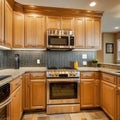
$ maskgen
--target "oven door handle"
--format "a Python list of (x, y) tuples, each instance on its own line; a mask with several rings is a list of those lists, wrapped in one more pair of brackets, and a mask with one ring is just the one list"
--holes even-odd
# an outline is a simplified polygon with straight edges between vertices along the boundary
[(0, 109), (4, 107), (9, 104), (12, 100), (12, 98), (10, 96), (9, 98), (4, 101), (5, 102), (0, 103)]
[(76, 82), (80, 83), (80, 80), (78, 79), (61, 79), (63, 80), (59, 79), (47, 79), (48, 82)]

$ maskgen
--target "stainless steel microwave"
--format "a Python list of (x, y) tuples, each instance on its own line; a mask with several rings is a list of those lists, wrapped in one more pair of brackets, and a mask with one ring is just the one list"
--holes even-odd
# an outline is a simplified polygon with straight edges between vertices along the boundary
[(51, 29), (47, 30), (47, 49), (52, 50), (72, 50), (74, 47), (74, 34), (72, 30), (68, 30), (54, 29)]

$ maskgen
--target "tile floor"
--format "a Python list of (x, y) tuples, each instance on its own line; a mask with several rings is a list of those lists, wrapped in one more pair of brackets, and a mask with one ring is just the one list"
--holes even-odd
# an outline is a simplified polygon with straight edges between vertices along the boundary
[(93, 111), (94, 110), (90, 111), (82, 111), (79, 113), (62, 114), (58, 114), (48, 115), (45, 113), (41, 112), (31, 113), (33, 114), (28, 113), (24, 115), (22, 120), (110, 120), (104, 113), (104, 112), (99, 110)]

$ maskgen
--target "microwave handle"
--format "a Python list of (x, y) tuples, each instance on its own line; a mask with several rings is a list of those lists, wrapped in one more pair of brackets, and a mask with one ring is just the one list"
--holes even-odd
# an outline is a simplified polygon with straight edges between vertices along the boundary
[(4, 101), (5, 102), (0, 103), (0, 109), (4, 107), (9, 104), (12, 100), (10, 96), (9, 98)]

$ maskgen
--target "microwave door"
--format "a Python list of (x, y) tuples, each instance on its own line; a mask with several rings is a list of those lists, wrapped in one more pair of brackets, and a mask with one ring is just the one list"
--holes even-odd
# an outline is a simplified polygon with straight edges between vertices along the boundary
[(69, 45), (68, 36), (49, 36), (48, 39), (48, 46), (57, 46), (55, 47), (59, 46), (57, 47), (64, 46), (68, 46)]

